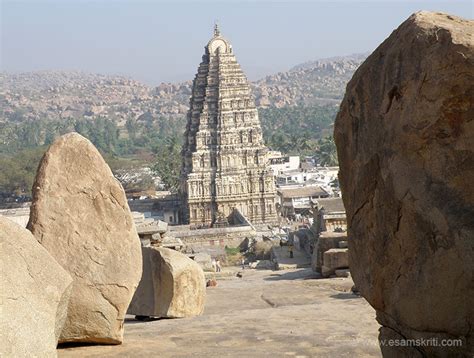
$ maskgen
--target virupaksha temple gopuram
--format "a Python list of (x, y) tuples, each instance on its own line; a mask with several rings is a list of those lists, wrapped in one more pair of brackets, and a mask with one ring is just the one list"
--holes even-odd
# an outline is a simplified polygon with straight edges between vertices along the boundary
[(257, 110), (248, 81), (233, 53), (232, 46), (220, 33), (217, 24), (214, 29), (214, 35), (207, 45), (193, 83), (182, 154), (183, 158), (180, 191), (183, 205), (182, 222), (197, 225), (218, 227), (226, 224), (227, 219), (236, 209), (253, 223), (273, 223), (277, 218), (275, 203), (276, 191), (272, 173), (267, 163), (268, 150), (264, 144)]

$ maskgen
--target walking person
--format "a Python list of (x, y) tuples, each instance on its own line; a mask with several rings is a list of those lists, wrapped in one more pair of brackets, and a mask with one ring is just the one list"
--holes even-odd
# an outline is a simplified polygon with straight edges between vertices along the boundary
[(245, 259), (243, 256), (241, 260), (241, 265), (243, 271), (245, 268)]
[(221, 272), (221, 264), (219, 259), (217, 259), (216, 262), (216, 266), (217, 272)]
[(289, 257), (292, 258), (294, 257), (293, 251), (294, 247), (294, 238), (292, 234), (289, 238), (287, 243), (288, 247)]

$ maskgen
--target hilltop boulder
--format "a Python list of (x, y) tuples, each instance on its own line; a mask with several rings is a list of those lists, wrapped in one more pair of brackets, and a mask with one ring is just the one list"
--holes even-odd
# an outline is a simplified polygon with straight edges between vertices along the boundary
[(0, 215), (0, 254), (1, 258), (0, 289), (1, 312), (0, 327), (0, 357), (55, 357), (58, 339), (66, 318), (69, 298), (72, 290), (72, 278), (37, 241), (30, 232)]
[(204, 309), (206, 285), (204, 273), (199, 264), (183, 254), (171, 249), (160, 247), (142, 247), (143, 259), (143, 273), (142, 278), (128, 310), (129, 315), (177, 318), (201, 315)]
[[(340, 166), (340, 182), (349, 225), (349, 255), (351, 273), (360, 292), (377, 311), (377, 319), (382, 326), (380, 338), (399, 337), (406, 339), (443, 339), (461, 339), (462, 347), (442, 347), (430, 344), (413, 347), (399, 348), (405, 356), (468, 356), (474, 352), (474, 311), (472, 301), (474, 291), (474, 22), (442, 13), (418, 12), (410, 17), (383, 42), (358, 69), (349, 84), (335, 123), (335, 136)], [(385, 356), (400, 356), (400, 351), (386, 346), (381, 349)]]
[(60, 337), (60, 342), (89, 342), (115, 344), (122, 343), (124, 315), (141, 277), (141, 261), (140, 242), (132, 218), (123, 189), (98, 151), (87, 139), (76, 133), (69, 133), (56, 140), (42, 158), (33, 187), (33, 199), (28, 227), (37, 239), (74, 279), (73, 291), (69, 305), (67, 319)]

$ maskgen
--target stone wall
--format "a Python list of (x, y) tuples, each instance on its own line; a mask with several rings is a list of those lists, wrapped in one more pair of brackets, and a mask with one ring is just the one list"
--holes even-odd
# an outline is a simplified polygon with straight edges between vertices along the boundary
[(331, 249), (335, 249), (340, 248), (340, 241), (347, 241), (347, 233), (322, 232), (316, 242), (313, 252), (312, 257), (311, 264), (313, 271), (321, 273), (324, 263), (323, 261), (325, 252)]
[(256, 233), (255, 229), (251, 226), (237, 226), (221, 228), (214, 228), (190, 230), (188, 225), (182, 225), (180, 226), (176, 226), (170, 227), (170, 235), (171, 235), (182, 240), (185, 245), (190, 248), (209, 247), (221, 246), (222, 247), (228, 246), (229, 247), (238, 247), (244, 241), (246, 237), (254, 237)]

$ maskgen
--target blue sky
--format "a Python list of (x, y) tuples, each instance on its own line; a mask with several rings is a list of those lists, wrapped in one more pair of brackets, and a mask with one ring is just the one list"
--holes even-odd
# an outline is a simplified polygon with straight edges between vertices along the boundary
[(126, 75), (151, 84), (192, 79), (203, 54), (203, 48), (211, 36), (214, 20), (219, 20), (222, 34), (231, 41), (237, 58), (250, 79), (257, 79), (271, 73), (286, 70), (297, 64), (320, 58), (371, 51), (414, 11), (422, 10), (442, 11), (472, 19), (474, 14), (472, 1), (355, 1), (231, 1), (82, 1), (1, 1), (1, 71), (20, 72), (37, 70), (60, 69)]

